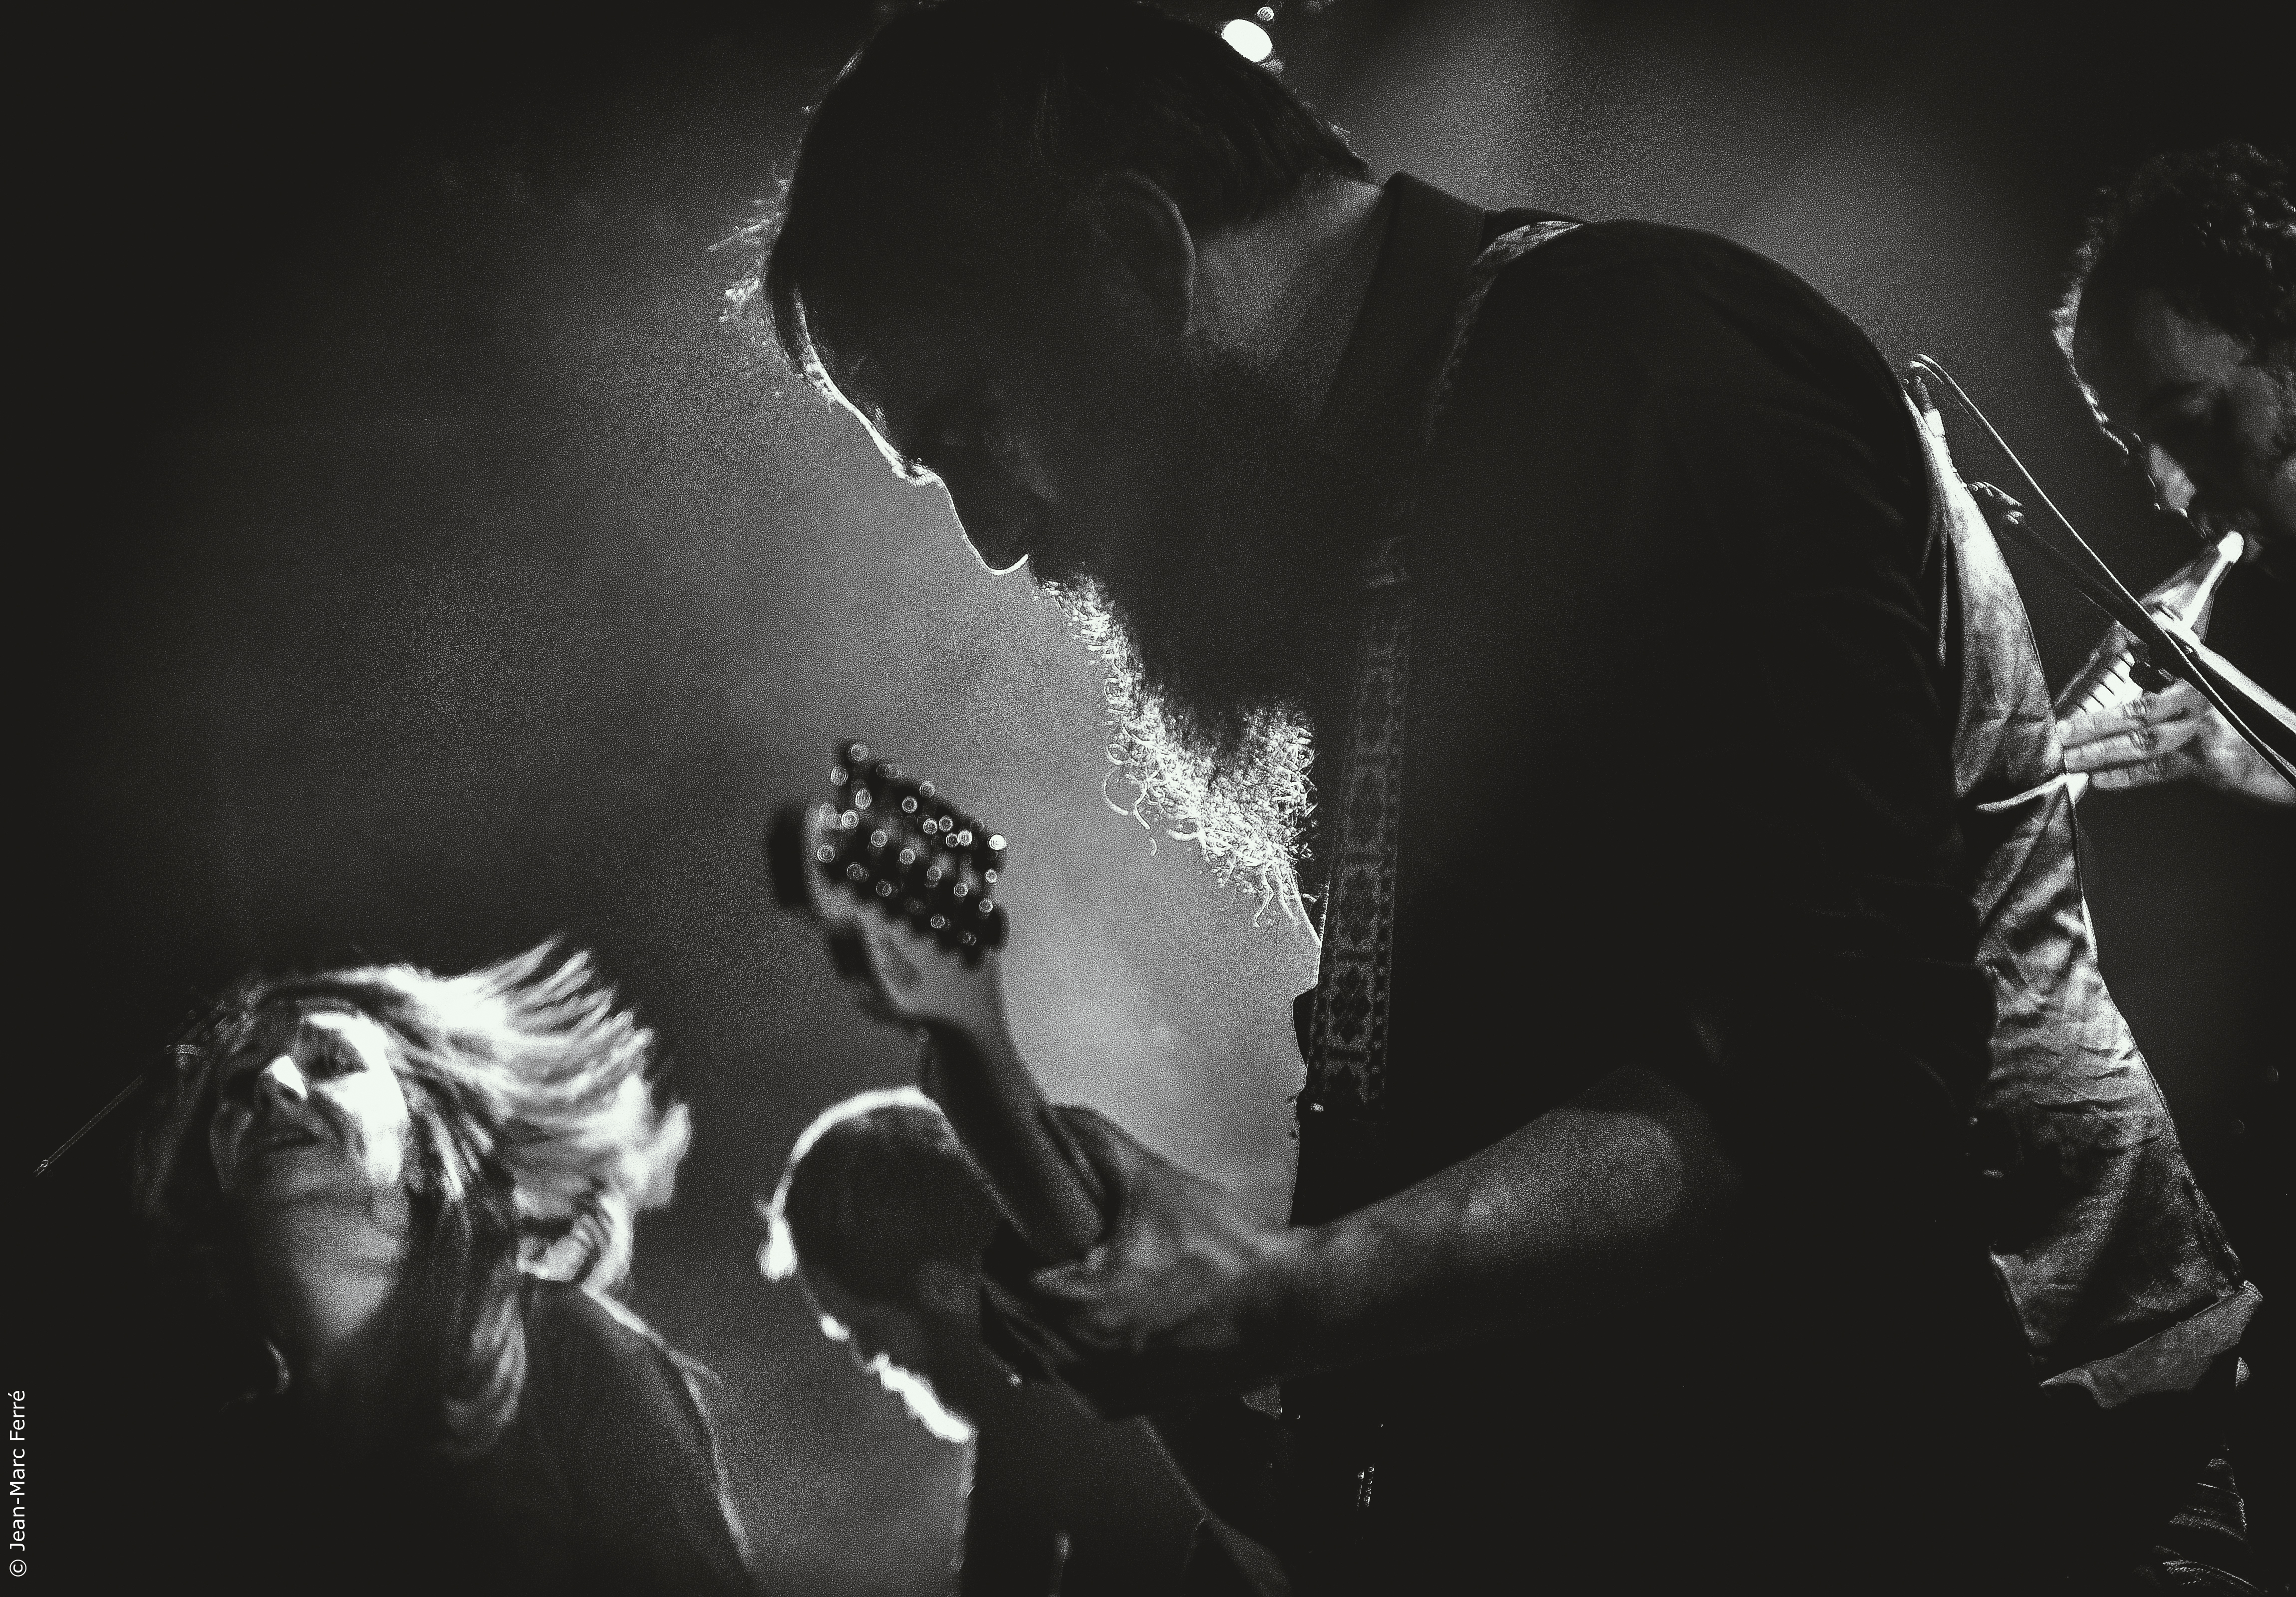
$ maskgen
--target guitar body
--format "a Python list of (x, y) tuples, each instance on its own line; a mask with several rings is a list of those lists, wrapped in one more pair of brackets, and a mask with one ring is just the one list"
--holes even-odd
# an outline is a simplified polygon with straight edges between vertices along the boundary
[[(1013, 1044), (1005, 1015), (999, 957), (1007, 921), (996, 896), (1004, 868), (1005, 841), (857, 743), (846, 745), (831, 770), (832, 800), (781, 812), (765, 842), (777, 899), (820, 924), (841, 973), (866, 983), (873, 1013), (931, 1037), (922, 1087), (944, 1112), (1003, 1214), (1031, 1251), (1049, 1264), (1078, 1258), (1102, 1238), (1107, 1224), (1102, 1193)], [(1277, 1423), (1237, 1398), (1218, 1398), (1150, 1421), (1177, 1470), (1213, 1519), (1207, 1529), (1250, 1589), (1272, 1597), (1289, 1589), (1275, 1559), (1254, 1540), (1275, 1532), (1268, 1487)]]

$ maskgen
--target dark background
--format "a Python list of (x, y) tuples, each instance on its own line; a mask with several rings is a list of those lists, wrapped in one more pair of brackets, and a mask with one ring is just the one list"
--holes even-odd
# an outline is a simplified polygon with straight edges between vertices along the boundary
[[(839, 1095), (906, 1077), (906, 1049), (853, 1016), (807, 935), (768, 907), (753, 841), (772, 805), (818, 781), (833, 738), (869, 735), (1014, 837), (1013, 996), (1020, 1036), (1057, 1095), (1094, 1102), (1180, 1160), (1281, 1207), (1289, 1183), (1285, 1097), (1297, 1085), (1286, 1000), (1312, 979), (1313, 945), (1103, 805), (1093, 674), (1046, 609), (971, 560), (939, 495), (894, 483), (861, 433), (718, 326), (733, 257), (711, 249), (772, 193), (812, 95), (866, 30), (873, 7), (824, 2), (707, 17), (367, 13), (363, 20), (95, 22), (27, 37), (12, 172), (22, 946), (6, 1154), (17, 1188), (11, 1382), (30, 1407), (33, 1577), (87, 1590), (107, 1568), (198, 1567), (201, 1478), (177, 1436), (196, 1346), (148, 1282), (123, 1200), (131, 1112), (116, 1117), (35, 1184), (26, 1173), (170, 1038), (194, 1003), (251, 964), (386, 955), (457, 969), (561, 932), (590, 947), (656, 1028), (698, 1130), (676, 1206), (643, 1229), (635, 1305), (725, 1379), (716, 1413), (759, 1569), (774, 1590), (853, 1594), (937, 1590), (960, 1511), (958, 1454), (927, 1438), (755, 1271), (750, 1204), (804, 1122)], [(2230, 135), (2285, 141), (2284, 60), (2264, 8), (2191, 4), (2116, 31), (2094, 10), (1334, 3), (1273, 23), (1283, 70), (1384, 172), (1402, 167), (1477, 200), (1705, 226), (1777, 256), (1841, 304), (1893, 359), (1926, 351), (1955, 370), (2132, 586), (2150, 586), (2191, 552), (2119, 471), (2054, 362), (2044, 312), (2092, 186), (2146, 152)], [(2286, 1052), (2292, 827), (2201, 792), (2168, 790), (2087, 805), (2092, 899), (2109, 972), (2221, 1206), (2272, 1291), (2284, 1120), (2261, 1073)], [(2050, 577), (2018, 566), (2053, 679), (2078, 663), (2101, 624)], [(2003, 473), (1958, 433), (1972, 475)]]

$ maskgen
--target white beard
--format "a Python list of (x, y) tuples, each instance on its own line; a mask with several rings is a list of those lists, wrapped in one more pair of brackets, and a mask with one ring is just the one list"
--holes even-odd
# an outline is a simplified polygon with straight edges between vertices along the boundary
[[(1309, 725), (1299, 713), (1270, 706), (1249, 713), (1235, 756), (1221, 764), (1183, 734), (1145, 679), (1122, 621), (1097, 586), (1088, 582), (1050, 589), (1075, 635), (1102, 663), (1111, 739), (1107, 756), (1112, 767), (1102, 790), (1111, 807), (1175, 839), (1195, 844), (1218, 880), (1255, 895), (1262, 913), (1275, 905), (1288, 919), (1301, 913), (1296, 864), (1313, 805), (1310, 780), (1314, 749)], [(1117, 796), (1128, 789), (1128, 804)]]

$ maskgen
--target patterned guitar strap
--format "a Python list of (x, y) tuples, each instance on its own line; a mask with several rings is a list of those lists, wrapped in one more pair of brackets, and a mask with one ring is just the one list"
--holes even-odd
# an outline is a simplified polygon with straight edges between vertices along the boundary
[[(1398, 864), (1405, 780), (1404, 750), (1415, 594), (1403, 531), (1376, 539), (1359, 569), (1360, 610), (1349, 717), (1341, 766), (1318, 976), (1308, 1031), (1308, 1078), (1298, 1101), (1300, 1170), (1293, 1206), (1294, 1224), (1318, 1224), (1383, 1196), (1390, 1190), (1383, 1144)], [(1360, 1537), (1375, 1495), (1381, 1420), (1375, 1394), (1363, 1377), (1340, 1377), (1285, 1384), (1283, 1409), (1310, 1519), (1349, 1543)], [(1495, 278), (1505, 266), (1578, 225), (1547, 221), (1505, 233), (1484, 250), (1472, 269), (1439, 374), (1429, 389), (1419, 442), (1423, 455), (1444, 413), (1461, 349)], [(1390, 526), (1408, 527), (1416, 497), (1408, 482), (1390, 510)]]

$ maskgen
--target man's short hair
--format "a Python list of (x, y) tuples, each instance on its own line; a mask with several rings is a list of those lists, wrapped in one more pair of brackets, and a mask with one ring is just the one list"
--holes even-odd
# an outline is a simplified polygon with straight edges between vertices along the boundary
[(2226, 143), (2204, 151), (2166, 153), (2150, 159), (2103, 194), (2078, 249), (2054, 320), (2059, 346), (2077, 371), (2100, 339), (2112, 337), (2142, 294), (2158, 291), (2174, 310), (2225, 331), (2258, 356), (2296, 342), (2296, 198), (2292, 198), (2288, 162), (2245, 143)]
[(801, 1270), (808, 1277), (827, 1276), (857, 1298), (873, 1302), (906, 1302), (917, 1273), (936, 1259), (972, 1268), (993, 1231), (996, 1210), (940, 1110), (914, 1087), (864, 1093), (830, 1108), (800, 1134), (776, 1191), (758, 1206), (769, 1231), (758, 1261), (767, 1279), (783, 1280)]
[(1138, 0), (944, 0), (900, 16), (880, 30), (845, 68), (812, 116), (778, 211), (742, 235), (759, 248), (750, 272), (730, 292), (730, 319), (818, 383), (825, 341), (819, 312), (831, 285), (840, 310), (873, 312), (892, 306), (975, 316), (1008, 315), (1028, 302), (1029, 265), (1040, 275), (1057, 263), (1066, 207), (1091, 182), (1113, 170), (1133, 171), (1158, 184), (1195, 231), (1214, 231), (1262, 216), (1310, 176), (1367, 172), (1342, 134), (1208, 29), (1168, 15)]

